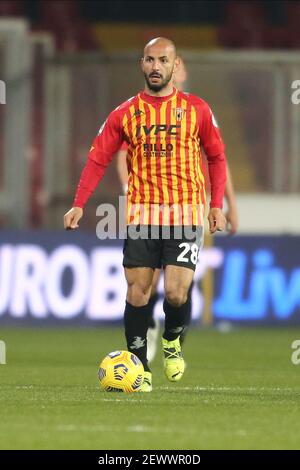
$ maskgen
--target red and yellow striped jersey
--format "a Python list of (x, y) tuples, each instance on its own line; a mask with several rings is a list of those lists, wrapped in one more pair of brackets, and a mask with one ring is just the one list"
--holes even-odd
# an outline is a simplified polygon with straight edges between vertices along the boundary
[(211, 165), (212, 207), (222, 207), (226, 178), (224, 147), (219, 130), (211, 110), (206, 102), (196, 96), (173, 89), (171, 96), (155, 97), (142, 92), (125, 102), (113, 111), (101, 128), (91, 147), (89, 158), (105, 168), (124, 141), (128, 144), (127, 157), (128, 176), (127, 223), (137, 224), (188, 225), (193, 224), (198, 225), (202, 223), (205, 200), (205, 188), (202, 164), (201, 145), (203, 147)]

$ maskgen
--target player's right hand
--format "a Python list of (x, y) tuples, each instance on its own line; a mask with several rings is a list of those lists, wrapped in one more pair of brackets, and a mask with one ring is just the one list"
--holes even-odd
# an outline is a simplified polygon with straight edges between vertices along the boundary
[(83, 209), (80, 207), (72, 207), (64, 216), (64, 228), (67, 230), (73, 230), (79, 227), (78, 223), (79, 221), (83, 215)]

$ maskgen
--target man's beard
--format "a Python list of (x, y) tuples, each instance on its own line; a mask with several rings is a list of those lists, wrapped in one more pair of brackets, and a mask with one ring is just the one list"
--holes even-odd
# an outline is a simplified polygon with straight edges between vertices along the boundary
[[(145, 72), (144, 75), (148, 87), (151, 91), (158, 92), (160, 91), (168, 85), (172, 77), (173, 73), (172, 71), (164, 80), (162, 80), (160, 84), (154, 84), (149, 81), (149, 78)], [(160, 76), (161, 78), (161, 74), (159, 74)]]

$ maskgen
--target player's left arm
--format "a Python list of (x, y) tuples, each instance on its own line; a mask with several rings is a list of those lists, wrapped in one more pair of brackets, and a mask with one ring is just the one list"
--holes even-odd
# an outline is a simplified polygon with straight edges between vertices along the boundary
[(207, 157), (209, 174), (211, 189), (211, 193), (210, 210), (208, 215), (209, 227), (212, 234), (216, 232), (225, 230), (226, 226), (226, 219), (222, 211), (226, 182), (226, 163), (225, 148), (218, 125), (210, 108), (207, 103), (203, 102), (199, 114), (199, 133), (200, 141), (204, 148)]

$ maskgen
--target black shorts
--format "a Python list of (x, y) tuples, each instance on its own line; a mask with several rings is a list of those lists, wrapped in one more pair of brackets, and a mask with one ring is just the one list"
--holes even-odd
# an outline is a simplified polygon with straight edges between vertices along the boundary
[(127, 227), (127, 237), (124, 242), (123, 255), (124, 253), (123, 264), (124, 267), (149, 267), (154, 269), (164, 267), (167, 265), (173, 265), (185, 267), (195, 270), (199, 252), (203, 244), (203, 226), (155, 226), (143, 225), (134, 226), (132, 225)]

